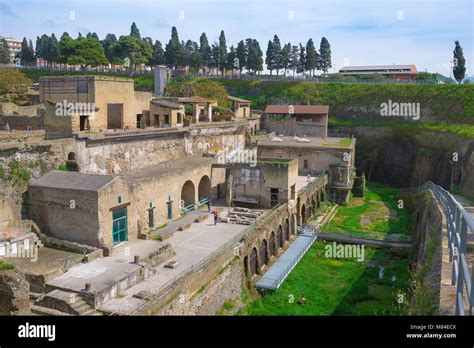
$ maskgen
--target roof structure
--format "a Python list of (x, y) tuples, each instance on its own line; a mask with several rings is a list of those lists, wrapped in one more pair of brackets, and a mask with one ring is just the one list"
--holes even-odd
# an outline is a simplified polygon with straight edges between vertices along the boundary
[(415, 65), (376, 65), (372, 66), (350, 66), (344, 67), (339, 70), (340, 73), (346, 73), (350, 72), (359, 73), (371, 73), (369, 72), (378, 73), (416, 73), (416, 69)]
[(156, 105), (158, 105), (167, 108), (176, 109), (180, 109), (182, 105), (181, 104), (172, 102), (167, 100), (159, 99), (153, 99), (151, 102)]
[(276, 137), (259, 139), (258, 144), (259, 147), (296, 148), (329, 149), (327, 148), (338, 149), (351, 149), (354, 145), (355, 141), (351, 138), (321, 137), (302, 137), (280, 136)]
[(228, 96), (227, 99), (233, 101), (243, 103), (250, 103), (250, 101), (245, 99), (239, 98), (232, 96)]
[(38, 179), (33, 181), (29, 186), (42, 187), (88, 191), (98, 191), (118, 178), (118, 176), (92, 174), (73, 172), (54, 170), (47, 173)]
[(178, 100), (181, 103), (213, 103), (216, 101), (197, 96), (193, 96), (191, 97), (179, 97)]
[[(293, 114), (328, 114), (329, 109), (329, 105), (291, 105), (293, 109)], [(268, 105), (265, 110), (265, 114), (290, 114), (290, 105), (279, 104), (281, 105)]]

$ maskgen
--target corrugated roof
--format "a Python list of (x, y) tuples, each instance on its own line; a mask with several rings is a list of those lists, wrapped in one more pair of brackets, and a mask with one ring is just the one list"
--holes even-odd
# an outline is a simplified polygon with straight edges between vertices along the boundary
[(90, 191), (98, 191), (103, 187), (109, 184), (117, 178), (117, 176), (91, 174), (53, 170), (44, 175), (38, 179), (33, 181), (29, 186), (45, 187), (63, 189)]
[(355, 70), (389, 70), (410, 69), (416, 66), (415, 65), (378, 65), (374, 66), (350, 66), (344, 67), (339, 70), (340, 72), (348, 70), (354, 71)]
[[(328, 114), (329, 109), (329, 105), (292, 105), (294, 114)], [(265, 110), (265, 113), (274, 114), (290, 114), (290, 105), (268, 105)]]

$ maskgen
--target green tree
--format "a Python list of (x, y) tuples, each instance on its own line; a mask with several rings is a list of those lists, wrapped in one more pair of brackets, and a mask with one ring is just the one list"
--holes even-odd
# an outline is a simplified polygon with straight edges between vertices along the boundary
[(306, 53), (305, 66), (305, 70), (309, 71), (310, 75), (314, 76), (314, 71), (317, 67), (318, 59), (317, 52), (316, 50), (312, 39), (309, 39), (306, 45)]
[(227, 58), (227, 48), (225, 35), (223, 30), (222, 29), (219, 38), (219, 67), (223, 77), (228, 63)]
[(304, 74), (306, 70), (305, 71), (306, 63), (306, 57), (305, 48), (300, 42), (299, 47), (299, 63), (297, 69), (297, 73), (302, 73)]
[(19, 52), (19, 56), (22, 65), (31, 65), (35, 63), (35, 60), (34, 53), (31, 49), (26, 38), (27, 37), (24, 37), (21, 46), (21, 51)]
[(294, 45), (296, 46), (292, 46), (289, 58), (289, 63), (288, 68), (293, 71), (293, 77), (294, 77), (299, 65), (299, 51), (298, 46)]
[(236, 53), (236, 58), (238, 59), (238, 63), (239, 75), (241, 75), (243, 68), (246, 67), (247, 52), (246, 51), (245, 44), (243, 40), (242, 40), (237, 44)]
[(247, 68), (250, 73), (257, 74), (263, 70), (263, 53), (259, 45), (258, 41), (254, 39), (248, 38), (246, 40), (247, 62)]
[(286, 77), (287, 70), (289, 67), (289, 63), (291, 51), (291, 43), (287, 43), (283, 48), (281, 52), (281, 68), (284, 69), (284, 74)]
[(282, 50), (280, 41), (279, 37), (275, 34), (273, 40), (273, 44), (274, 64), (274, 68), (275, 68), (277, 72), (277, 77), (279, 74), (279, 69), (282, 68)]
[(143, 64), (147, 64), (152, 56), (153, 52), (153, 49), (148, 40), (137, 39), (136, 37), (129, 35), (125, 36), (121, 36), (117, 42), (111, 49), (115, 52), (114, 54), (123, 62), (127, 57), (130, 62), (130, 67), (135, 71), (138, 65)]
[(134, 21), (131, 26), (130, 35), (131, 36), (132, 36), (139, 40), (141, 39), (141, 36), (138, 28)]
[(54, 33), (48, 38), (46, 47), (45, 58), (48, 62), (49, 64), (58, 62), (59, 54), (59, 43)]
[(332, 66), (331, 57), (331, 50), (330, 45), (328, 41), (324, 36), (321, 40), (320, 47), (320, 64), (319, 69), (323, 71), (323, 75), (325, 76), (325, 75)]
[(116, 45), (117, 41), (115, 34), (111, 34), (109, 32), (101, 42), (102, 46), (104, 49), (104, 53), (108, 60), (110, 64), (115, 65), (117, 62), (115, 54), (116, 54), (113, 49), (114, 45)]
[[(68, 59), (75, 51), (74, 43), (74, 39), (70, 37), (68, 33), (64, 32), (60, 38), (59, 43), (59, 52), (58, 63), (68, 64)], [(38, 57), (43, 58), (41, 55), (43, 49), (42, 47), (44, 43), (41, 37), (38, 44), (38, 40), (36, 47)]]
[(211, 48), (208, 41), (207, 37), (205, 33), (202, 33), (200, 37), (200, 42), (199, 51), (203, 59), (203, 73), (205, 73), (205, 67), (210, 67), (211, 57)]
[(10, 52), (8, 48), (7, 43), (4, 39), (0, 39), (0, 63), (3, 64), (10, 64), (10, 60), (11, 60), (10, 56)]
[(3, 97), (10, 93), (20, 94), (24, 94), (28, 91), (28, 87), (33, 82), (25, 76), (19, 69), (13, 68), (0, 68), (0, 96)]
[(236, 51), (233, 45), (230, 48), (230, 50), (227, 57), (227, 62), (226, 69), (231, 70), (233, 77), (234, 71), (234, 69), (238, 68), (238, 66), (235, 66), (235, 61), (237, 57), (236, 55)]
[(217, 68), (218, 70), (220, 59), (220, 51), (219, 47), (217, 43), (213, 43), (211, 46), (211, 57), (209, 66), (212, 68)]
[(158, 40), (156, 40), (153, 46), (153, 53), (150, 61), (150, 65), (153, 66), (161, 65), (165, 63), (164, 55), (164, 51), (161, 42)]
[(168, 43), (165, 48), (165, 61), (167, 65), (171, 68), (177, 69), (178, 66), (182, 66), (185, 54), (184, 49), (179, 39), (177, 29), (173, 25), (172, 30), (171, 37)]
[(464, 57), (462, 48), (459, 42), (460, 41), (455, 41), (455, 48), (453, 52), (454, 57), (453, 62), (453, 73), (454, 77), (459, 84), (460, 84), (465, 77), (466, 68), (465, 65), (465, 59)]
[(267, 68), (270, 72), (270, 75), (272, 75), (272, 71), (274, 70), (276, 66), (275, 57), (275, 53), (273, 43), (270, 39), (268, 42), (266, 53), (265, 63), (267, 67)]
[[(88, 66), (94, 67), (108, 64), (108, 61), (105, 55), (104, 50), (102, 46), (99, 41), (94, 38), (95, 37), (89, 36), (91, 37), (79, 37), (75, 40), (69, 39), (73, 41), (66, 41), (70, 45), (67, 47), (68, 51), (66, 63), (70, 65), (81, 65), (82, 69)], [(63, 60), (64, 56), (60, 59)]]

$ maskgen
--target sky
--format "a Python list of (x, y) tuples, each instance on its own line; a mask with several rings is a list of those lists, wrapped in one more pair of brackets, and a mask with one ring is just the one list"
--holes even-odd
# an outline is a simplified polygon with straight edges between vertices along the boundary
[(311, 37), (318, 47), (322, 36), (331, 43), (333, 72), (347, 65), (415, 64), (419, 71), (437, 72), (450, 77), (450, 62), (453, 58), (454, 40), (460, 41), (466, 60), (467, 76), (474, 75), (473, 35), (474, 31), (474, 0), (298, 0), (288, 1), (254, 0), (65, 0), (0, 0), (0, 36), (10, 36), (20, 39), (26, 37), (35, 40), (37, 35), (54, 33), (59, 38), (65, 30), (74, 37), (79, 33), (96, 32), (101, 39), (109, 32), (118, 35), (129, 35), (131, 22), (136, 22), (141, 34), (159, 40), (164, 44), (169, 40), (172, 26), (176, 26), (181, 39), (198, 41), (202, 32), (206, 32), (210, 43), (217, 41), (220, 31), (224, 29), (228, 46), (248, 37), (257, 39), (264, 53), (269, 39), (277, 33), (282, 43), (305, 44)]

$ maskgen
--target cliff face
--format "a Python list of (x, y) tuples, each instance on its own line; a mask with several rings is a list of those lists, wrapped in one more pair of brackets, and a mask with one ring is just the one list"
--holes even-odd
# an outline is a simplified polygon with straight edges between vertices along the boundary
[(474, 198), (474, 139), (463, 138), (455, 134), (424, 131), (402, 131), (398, 128), (388, 127), (346, 127), (334, 127), (330, 132), (336, 132), (352, 134), (357, 138), (356, 153), (356, 167), (359, 174), (364, 173), (368, 180), (373, 180), (399, 187), (408, 187), (417, 186), (427, 181), (431, 181), (447, 189), (453, 186), (459, 186), (463, 195)]

